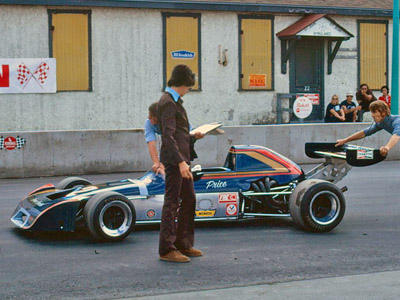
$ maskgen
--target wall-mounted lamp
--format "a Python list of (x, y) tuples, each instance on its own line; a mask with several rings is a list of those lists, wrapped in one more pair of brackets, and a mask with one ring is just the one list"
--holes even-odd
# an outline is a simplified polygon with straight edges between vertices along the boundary
[(226, 66), (228, 63), (227, 53), (228, 49), (223, 49), (222, 45), (219, 45), (218, 48), (218, 63), (224, 66)]

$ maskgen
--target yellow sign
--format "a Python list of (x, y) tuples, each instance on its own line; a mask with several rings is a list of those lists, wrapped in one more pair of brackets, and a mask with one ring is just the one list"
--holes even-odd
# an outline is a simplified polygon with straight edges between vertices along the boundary
[(215, 210), (211, 210), (213, 211), (197, 211), (195, 212), (197, 217), (213, 217), (215, 214)]

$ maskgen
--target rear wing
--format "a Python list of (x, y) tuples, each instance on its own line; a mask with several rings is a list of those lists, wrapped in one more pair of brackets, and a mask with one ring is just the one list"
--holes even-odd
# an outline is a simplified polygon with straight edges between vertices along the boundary
[(361, 146), (344, 144), (346, 145), (336, 147), (335, 144), (337, 143), (325, 143), (305, 143), (305, 149), (306, 155), (311, 158), (326, 158), (328, 157), (341, 159), (345, 160), (351, 166), (359, 167), (368, 166), (378, 163), (384, 160), (387, 157), (381, 155), (379, 149), (375, 149)]

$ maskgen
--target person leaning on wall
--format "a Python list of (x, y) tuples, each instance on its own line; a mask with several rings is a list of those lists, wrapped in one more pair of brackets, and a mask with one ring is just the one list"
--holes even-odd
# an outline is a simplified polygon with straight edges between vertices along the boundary
[(339, 98), (336, 94), (332, 96), (331, 101), (328, 105), (326, 109), (325, 120), (328, 123), (341, 122), (345, 121), (345, 117), (344, 112), (339, 103)]
[(340, 105), (344, 112), (345, 116), (345, 122), (356, 122), (357, 117), (357, 113), (360, 108), (360, 106), (357, 106), (353, 101), (353, 93), (351, 92), (347, 92), (346, 95), (346, 99), (343, 101), (342, 101)]
[(358, 111), (358, 121), (361, 122), (363, 121), (363, 114), (370, 111), (369, 107), (372, 102), (377, 100), (372, 91), (366, 83), (360, 85), (360, 89), (357, 91), (356, 95), (356, 99), (360, 107)]

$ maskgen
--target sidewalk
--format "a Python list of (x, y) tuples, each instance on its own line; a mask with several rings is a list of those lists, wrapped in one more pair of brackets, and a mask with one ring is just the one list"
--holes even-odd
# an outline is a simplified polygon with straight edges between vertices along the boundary
[(285, 300), (290, 299), (323, 300), (351, 300), (374, 300), (399, 299), (400, 295), (400, 271), (389, 271), (377, 273), (337, 277), (298, 281), (270, 284), (210, 290), (182, 293), (175, 293), (155, 296), (155, 295), (143, 297), (131, 298), (129, 299), (151, 300), (163, 300), (172, 299), (181, 300), (199, 299), (203, 300), (210, 299), (239, 299), (243, 300), (252, 299), (262, 299)]

